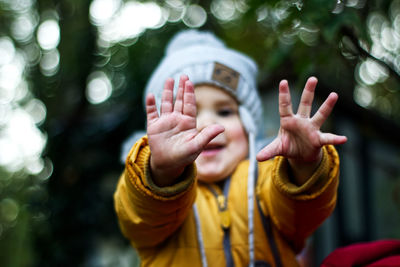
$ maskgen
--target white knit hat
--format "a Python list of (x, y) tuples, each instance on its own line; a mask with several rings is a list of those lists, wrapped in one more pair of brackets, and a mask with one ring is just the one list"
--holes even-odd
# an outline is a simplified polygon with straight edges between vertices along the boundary
[(175, 87), (174, 92), (176, 95), (179, 79), (182, 74), (186, 74), (195, 85), (201, 83), (212, 84), (217, 86), (226, 90), (238, 100), (241, 120), (247, 132), (252, 132), (257, 135), (258, 127), (261, 123), (262, 111), (261, 101), (256, 87), (257, 81), (256, 79), (258, 70), (255, 62), (247, 56), (237, 51), (227, 48), (222, 41), (218, 39), (212, 34), (208, 32), (202, 32), (195, 30), (188, 30), (177, 33), (171, 40), (166, 49), (166, 54), (150, 78), (146, 88), (145, 96), (149, 93), (155, 94), (158, 110), (160, 107), (163, 87), (166, 79), (172, 77), (175, 81)]
[[(254, 265), (254, 218), (253, 220), (255, 198), (254, 193), (257, 176), (257, 164), (256, 155), (257, 151), (256, 138), (261, 129), (262, 121), (262, 109), (261, 100), (257, 91), (257, 75), (258, 69), (256, 63), (247, 56), (237, 51), (227, 48), (222, 41), (209, 32), (202, 32), (195, 30), (187, 30), (179, 33), (172, 38), (166, 49), (166, 54), (150, 78), (146, 88), (145, 97), (149, 92), (155, 95), (158, 110), (160, 110), (161, 101), (164, 84), (167, 78), (173, 78), (175, 82), (174, 94), (176, 95), (179, 79), (182, 74), (186, 74), (194, 84), (212, 84), (226, 90), (238, 100), (239, 104), (239, 114), (244, 127), (248, 134), (249, 144), (249, 155), (248, 186), (247, 190), (248, 202), (248, 222), (249, 238), (248, 236), (250, 265)], [(202, 256), (203, 265), (206, 265), (206, 258), (203, 251)], [(201, 240), (201, 231), (198, 231), (198, 240)]]

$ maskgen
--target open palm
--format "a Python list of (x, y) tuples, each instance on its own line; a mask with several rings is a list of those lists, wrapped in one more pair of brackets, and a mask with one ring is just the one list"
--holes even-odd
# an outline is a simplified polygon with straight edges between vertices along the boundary
[(199, 132), (196, 127), (196, 115), (197, 111), (193, 84), (189, 81), (188, 76), (184, 75), (180, 78), (178, 90), (174, 103), (173, 96), (174, 80), (170, 78), (165, 83), (162, 97), (160, 114), (158, 114), (154, 95), (149, 94), (146, 99), (147, 127), (147, 132), (151, 154), (151, 161), (150, 161), (152, 173), (159, 176), (169, 176), (175, 178), (180, 175), (184, 168), (193, 162), (205, 147), (213, 138), (225, 129), (219, 125), (210, 125)]
[(289, 88), (287, 80), (281, 81), (279, 87), (279, 100), (280, 126), (278, 136), (268, 145), (258, 153), (257, 158), (260, 162), (279, 155), (302, 162), (320, 161), (321, 157), (321, 150), (322, 146), (330, 144), (334, 145), (346, 143), (347, 139), (345, 136), (341, 136), (330, 133), (323, 133), (319, 130), (330, 114), (338, 98), (337, 93), (331, 93), (313, 116), (310, 118), (311, 109), (317, 80), (314, 76), (308, 79), (303, 91), (297, 114), (293, 113)]

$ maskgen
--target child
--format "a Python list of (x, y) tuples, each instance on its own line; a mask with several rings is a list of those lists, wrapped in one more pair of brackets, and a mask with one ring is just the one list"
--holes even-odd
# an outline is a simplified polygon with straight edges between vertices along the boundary
[[(281, 125), (278, 135), (274, 141), (257, 153), (262, 110), (260, 98), (256, 89), (257, 68), (254, 62), (246, 56), (228, 48), (212, 34), (191, 30), (179, 33), (168, 45), (165, 57), (151, 77), (146, 90), (147, 135), (135, 143), (127, 157), (125, 170), (119, 181), (115, 196), (115, 206), (122, 232), (138, 251), (142, 266), (297, 266), (296, 255), (302, 248), (307, 237), (328, 217), (335, 207), (339, 168), (339, 158), (333, 146), (346, 142), (346, 137), (320, 132), (320, 128), (330, 113), (337, 100), (336, 93), (330, 94), (314, 116), (310, 117), (311, 107), (317, 80), (311, 76), (306, 83), (297, 113), (293, 113), (287, 80), (279, 84), (279, 109)], [(180, 82), (174, 86), (174, 79)]]

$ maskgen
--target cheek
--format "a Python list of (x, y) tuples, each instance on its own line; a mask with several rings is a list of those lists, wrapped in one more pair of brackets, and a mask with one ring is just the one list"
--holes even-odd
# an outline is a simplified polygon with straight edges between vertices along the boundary
[(227, 131), (229, 140), (232, 146), (236, 149), (237, 149), (236, 153), (240, 154), (243, 158), (242, 159), (246, 156), (247, 156), (248, 150), (248, 140), (247, 135), (240, 123), (237, 125), (232, 125), (232, 127), (228, 128)]

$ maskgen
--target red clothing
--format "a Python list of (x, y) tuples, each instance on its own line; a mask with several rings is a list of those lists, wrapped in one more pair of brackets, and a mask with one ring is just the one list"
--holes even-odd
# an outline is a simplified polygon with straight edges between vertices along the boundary
[(321, 267), (334, 267), (363, 266), (367, 267), (400, 266), (400, 240), (382, 240), (371, 242), (359, 243), (336, 249), (323, 261)]

